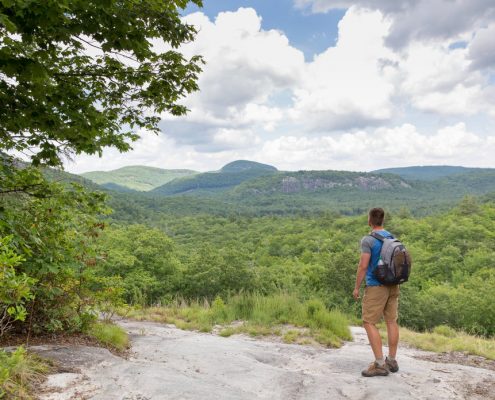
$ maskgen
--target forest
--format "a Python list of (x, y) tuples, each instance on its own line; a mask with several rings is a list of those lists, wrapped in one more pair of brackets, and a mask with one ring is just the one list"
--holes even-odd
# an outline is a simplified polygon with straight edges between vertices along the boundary
[[(359, 216), (342, 216), (335, 212), (316, 217), (301, 216), (221, 217), (208, 215), (176, 217), (163, 214), (145, 224), (122, 224), (114, 218), (107, 229), (102, 232), (101, 243), (112, 249), (97, 272), (104, 275), (115, 274), (123, 278), (124, 294), (127, 302), (164, 303), (177, 296), (193, 299), (205, 297), (212, 300), (217, 296), (225, 298), (240, 291), (252, 291), (264, 294), (283, 292), (296, 293), (302, 299), (317, 297), (329, 307), (359, 316), (359, 306), (351, 297), (359, 254), (359, 243), (362, 236), (368, 233), (366, 214)], [(495, 242), (495, 204), (490, 201), (480, 201), (473, 197), (467, 197), (449, 211), (422, 218), (413, 217), (405, 211), (387, 214), (386, 226), (410, 248), (414, 258), (414, 269), (410, 281), (402, 287), (400, 324), (419, 330), (429, 329), (444, 324), (473, 333), (489, 336), (494, 335), (495, 317), (491, 304), (495, 280), (493, 265)]]

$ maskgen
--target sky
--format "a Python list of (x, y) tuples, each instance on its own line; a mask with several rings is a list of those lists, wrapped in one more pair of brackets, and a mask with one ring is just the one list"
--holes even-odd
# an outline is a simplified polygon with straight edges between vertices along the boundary
[(143, 165), (164, 168), (186, 168), (201, 171), (217, 170), (232, 160), (245, 159), (270, 164), (282, 170), (343, 170), (368, 171), (380, 168), (419, 165), (459, 165), (477, 167), (495, 167), (495, 12), (495, 0), (204, 0), (204, 7), (189, 6), (182, 13), (184, 21), (199, 28), (196, 40), (179, 49), (186, 57), (201, 53), (206, 62), (198, 82), (201, 90), (181, 100), (191, 110), (186, 117), (175, 117), (164, 114), (159, 125), (161, 134), (140, 131), (141, 139), (133, 145), (133, 151), (121, 154), (112, 149), (105, 150), (102, 157), (82, 155), (64, 165), (68, 171), (78, 173), (95, 170), (109, 170), (128, 165)]

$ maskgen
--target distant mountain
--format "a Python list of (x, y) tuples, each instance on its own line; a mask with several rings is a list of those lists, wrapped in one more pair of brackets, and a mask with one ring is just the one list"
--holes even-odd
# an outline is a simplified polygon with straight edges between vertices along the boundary
[(111, 171), (94, 171), (81, 174), (81, 176), (91, 180), (96, 183), (113, 190), (122, 191), (130, 189), (138, 191), (147, 191), (151, 190), (177, 178), (191, 176), (199, 172), (185, 169), (162, 169), (153, 167), (139, 166), (128, 166)]
[(128, 193), (135, 192), (139, 192), (128, 187), (122, 186), (112, 182), (108, 182), (110, 183), (106, 183), (99, 185), (102, 188), (112, 191), (117, 192)]
[[(484, 169), (446, 166), (436, 167), (413, 167), (386, 169), (381, 172), (317, 171), (278, 171), (274, 166), (239, 159), (226, 165), (219, 170), (176, 178), (148, 192), (137, 192), (114, 182), (98, 185), (91, 182), (95, 189), (111, 191), (111, 205), (116, 211), (114, 218), (128, 221), (141, 218), (152, 218), (155, 212), (182, 215), (211, 214), (227, 216), (237, 214), (258, 215), (317, 214), (332, 212), (347, 214), (364, 214), (370, 207), (381, 206), (393, 212), (409, 209), (414, 215), (425, 215), (447, 210), (467, 195), (481, 196), (480, 199), (492, 199), (495, 195), (495, 169)], [(61, 171), (50, 171), (54, 180), (89, 182), (81, 177), (71, 175)], [(145, 167), (142, 172), (153, 170)]]
[(495, 171), (495, 169), (485, 168), (471, 168), (459, 166), (413, 166), (411, 167), (388, 168), (372, 171), (375, 173), (389, 173), (396, 174), (404, 178), (409, 179), (430, 181), (441, 178), (459, 174), (463, 174), (472, 172), (491, 171)]
[(249, 170), (256, 170), (277, 171), (277, 169), (273, 166), (256, 162), (244, 160), (238, 160), (229, 163), (222, 167), (220, 171), (223, 172), (241, 172)]
[(250, 161), (243, 160), (239, 160), (230, 163), (221, 168), (219, 171), (202, 173), (189, 177), (175, 179), (151, 191), (154, 194), (166, 195), (189, 194), (209, 194), (230, 189), (244, 182), (259, 177), (275, 174), (279, 171), (275, 167), (268, 165)]
[[(48, 181), (55, 182), (69, 187), (73, 183), (81, 185), (90, 190), (101, 190), (101, 187), (93, 182), (79, 175), (73, 174), (70, 173), (58, 168), (44, 167), (40, 167), (40, 170), (44, 176)], [(11, 165), (20, 170), (30, 167), (31, 163), (10, 156), (4, 153), (0, 152), (0, 164), (7, 162), (9, 166)]]
[(93, 190), (95, 191), (102, 190), (102, 187), (94, 182), (82, 176), (70, 173), (66, 171), (60, 169), (52, 168), (48, 168), (46, 167), (42, 169), (43, 174), (47, 180), (60, 183), (65, 185), (69, 185), (72, 183), (76, 183), (81, 185), (85, 187), (89, 190)]
[(425, 215), (447, 210), (467, 195), (486, 196), (495, 191), (495, 170), (491, 171), (476, 171), (453, 175), (430, 181), (420, 180), (409, 180), (394, 174), (386, 173), (382, 174), (374, 173), (339, 171), (299, 171), (295, 172), (265, 171), (263, 176), (250, 177), (237, 184), (239, 175), (218, 172), (201, 174), (194, 177), (175, 180), (154, 191), (149, 192), (150, 200), (134, 198), (141, 206), (162, 212), (182, 214), (210, 213), (223, 215), (240, 214), (258, 215), (307, 214), (334, 212), (352, 215), (365, 213), (370, 207), (379, 206), (395, 212), (409, 209), (414, 215)]

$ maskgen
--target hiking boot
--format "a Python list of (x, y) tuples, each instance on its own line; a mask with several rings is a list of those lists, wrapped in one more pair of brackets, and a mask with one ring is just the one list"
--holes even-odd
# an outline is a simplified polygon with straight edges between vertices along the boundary
[(372, 362), (367, 369), (366, 369), (362, 371), (362, 376), (367, 377), (382, 376), (386, 376), (390, 373), (389, 372), (384, 364), (384, 366), (380, 366), (377, 362)]
[(385, 361), (385, 365), (388, 370), (393, 373), (397, 372), (400, 369), (396, 360), (389, 360), (388, 356)]

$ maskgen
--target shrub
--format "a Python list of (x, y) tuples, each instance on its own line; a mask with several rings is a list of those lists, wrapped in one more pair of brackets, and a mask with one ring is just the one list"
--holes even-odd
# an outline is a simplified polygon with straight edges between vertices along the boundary
[(39, 383), (43, 380), (45, 375), (50, 369), (48, 364), (35, 355), (28, 354), (23, 347), (19, 347), (16, 351), (9, 353), (0, 350), (0, 398), (25, 399), (31, 399), (30, 393), (34, 385)]
[(457, 332), (455, 330), (448, 326), (444, 325), (439, 325), (433, 329), (433, 333), (441, 335), (449, 338), (453, 338), (457, 336)]
[(97, 341), (105, 345), (110, 346), (120, 351), (126, 350), (129, 346), (129, 339), (127, 333), (119, 326), (111, 323), (105, 322), (97, 322), (91, 326), (87, 332), (90, 336), (94, 337)]
[(27, 315), (27, 311), (25, 307), (25, 302), (32, 299), (31, 287), (36, 281), (25, 274), (17, 274), (14, 267), (20, 264), (24, 259), (15, 253), (10, 246), (12, 240), (12, 236), (8, 236), (0, 239), (0, 337), (2, 337), (12, 326), (15, 321), (24, 321)]

